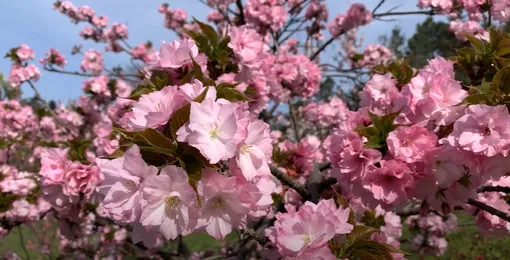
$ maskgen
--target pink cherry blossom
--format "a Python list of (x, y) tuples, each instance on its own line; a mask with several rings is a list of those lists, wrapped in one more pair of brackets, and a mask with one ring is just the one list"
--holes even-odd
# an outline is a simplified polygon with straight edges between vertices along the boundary
[(159, 51), (156, 55), (156, 59), (150, 62), (150, 66), (154, 68), (164, 68), (177, 69), (183, 67), (187, 67), (192, 65), (192, 58), (200, 64), (202, 64), (205, 59), (204, 54), (199, 54), (198, 49), (195, 43), (192, 39), (184, 38), (185, 39), (172, 41), (171, 43), (163, 43)]
[(251, 181), (255, 176), (262, 175), (269, 175), (270, 173), (268, 163), (271, 158), (272, 152), (272, 148), (271, 139), (269, 135), (269, 125), (262, 121), (258, 120), (254, 120), (249, 123), (247, 129), (247, 139), (240, 143), (236, 155), (236, 162), (246, 180)]
[(330, 22), (329, 27), (330, 32), (333, 37), (337, 37), (346, 32), (356, 27), (370, 23), (372, 19), (372, 15), (370, 11), (363, 4), (359, 3), (355, 3), (350, 6), (345, 15), (339, 14), (335, 19)]
[(196, 202), (197, 196), (193, 189), (188, 183), (188, 177), (184, 169), (171, 165), (165, 167), (160, 171), (159, 175), (148, 179), (143, 189), (143, 196), (147, 203), (144, 207), (140, 220), (144, 226), (159, 226), (159, 232), (167, 238), (172, 240), (181, 234), (185, 235), (193, 232), (198, 220), (198, 206)]
[(380, 162), (381, 166), (380, 168), (371, 169), (367, 174), (367, 178), (366, 182), (369, 190), (373, 193), (374, 198), (386, 204), (401, 203), (407, 200), (406, 188), (412, 180), (411, 172), (408, 168), (407, 165), (402, 162), (394, 160), (384, 160)]
[(105, 28), (107, 25), (109, 20), (107, 16), (103, 15), (98, 15), (100, 16), (94, 16), (92, 19), (92, 24), (100, 28)]
[[(201, 95), (206, 88), (207, 87), (203, 86), (202, 82), (197, 80), (194, 80), (189, 83), (184, 84), (180, 86), (179, 87), (180, 93), (181, 91), (183, 97), (189, 102), (193, 101), (196, 98)], [(216, 88), (212, 86), (209, 86), (208, 91), (205, 96), (206, 99), (216, 99)]]
[(235, 156), (235, 152), (237, 147), (237, 143), (234, 137), (238, 131), (238, 124), (235, 112), (239, 105), (229, 103), (221, 104), (211, 99), (205, 99), (202, 103), (192, 102), (191, 104), (190, 121), (177, 131), (177, 140), (181, 142), (186, 142), (190, 145), (196, 148), (213, 164), (222, 160), (226, 160)]
[(184, 97), (180, 94), (177, 86), (165, 86), (162, 90), (143, 95), (140, 98), (137, 102), (133, 104), (133, 118), (131, 118), (129, 124), (133, 129), (156, 128), (166, 124), (173, 114), (176, 111), (184, 105), (185, 101)]
[(98, 167), (94, 165), (84, 165), (80, 163), (74, 162), (68, 166), (65, 175), (64, 174), (65, 183), (63, 186), (63, 194), (71, 196), (77, 196), (81, 193), (88, 195), (95, 191), (96, 185), (102, 181), (103, 177)]
[(150, 179), (156, 175), (158, 171), (156, 167), (147, 165), (141, 156), (140, 151), (137, 145), (134, 145), (124, 153), (123, 157), (118, 158), (110, 161), (105, 159), (97, 159), (97, 163), (104, 177), (104, 181), (98, 186), (99, 192), (106, 196), (103, 201), (103, 207), (107, 212), (110, 217), (118, 221), (125, 222), (133, 222), (138, 220), (142, 213), (142, 188), (146, 185), (146, 181)]
[(47, 183), (51, 184), (58, 183), (62, 182), (68, 165), (67, 157), (68, 149), (51, 148), (45, 150), (41, 155), (41, 168), (40, 173), (43, 177), (43, 183)]
[(26, 44), (22, 44), (16, 51), (16, 55), (20, 60), (21, 61), (27, 61), (33, 59), (35, 55), (34, 51), (28, 46)]
[(83, 60), (81, 63), (81, 69), (84, 71), (89, 71), (93, 73), (94, 74), (100, 74), (104, 67), (104, 62), (102, 54), (99, 51), (90, 49), (92, 50), (85, 51)]
[(65, 57), (62, 53), (57, 50), (53, 48), (50, 48), (49, 52), (45, 53), (46, 57), (40, 60), (40, 63), (44, 65), (55, 65), (60, 67), (64, 67), (67, 63), (67, 61)]
[(454, 124), (453, 132), (447, 137), (446, 141), (451, 145), (467, 151), (471, 151), (478, 154), (483, 154), (490, 157), (499, 154), (507, 155), (510, 142), (510, 134), (509, 130), (510, 118), (507, 107), (503, 105), (493, 107), (485, 105), (472, 105), (465, 109), (465, 115), (458, 119)]
[(386, 141), (388, 145), (389, 152), (397, 159), (410, 163), (418, 161), (423, 159), (425, 154), (436, 146), (437, 140), (437, 136), (432, 132), (421, 126), (415, 125), (409, 127), (401, 126), (389, 133)]
[(204, 226), (207, 233), (217, 239), (224, 239), (234, 228), (238, 229), (246, 226), (246, 217), (249, 211), (249, 205), (243, 203), (243, 198), (247, 196), (244, 189), (236, 184), (236, 177), (226, 177), (213, 170), (203, 170), (202, 179), (198, 185), (198, 191), (202, 202), (201, 213), (201, 219), (198, 225)]
[[(300, 257), (304, 255), (310, 255), (310, 253), (320, 249), (324, 246), (337, 234), (346, 234), (352, 231), (353, 226), (347, 223), (349, 215), (349, 210), (337, 208), (332, 200), (323, 200), (316, 205), (307, 201), (297, 212), (292, 206), (287, 206), (287, 213), (276, 213), (276, 219), (275, 226), (266, 230), (266, 235), (277, 247), (280, 254), (284, 256), (295, 257)], [(294, 258), (298, 260), (303, 258)]]
[(380, 161), (382, 157), (381, 153), (374, 149), (368, 149), (364, 148), (363, 140), (360, 136), (353, 132), (339, 132), (331, 137), (331, 142), (329, 156), (333, 166), (336, 170), (332, 173), (335, 177), (347, 180), (352, 180), (361, 178), (366, 176), (368, 167)]

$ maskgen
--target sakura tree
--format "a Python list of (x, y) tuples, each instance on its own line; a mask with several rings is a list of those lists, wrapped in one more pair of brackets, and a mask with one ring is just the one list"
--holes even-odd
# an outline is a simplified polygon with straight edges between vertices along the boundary
[[(0, 102), (0, 237), (15, 229), (23, 236), (21, 227), (41, 223), (46, 231), (57, 225), (58, 256), (71, 259), (122, 259), (127, 258), (196, 259), (404, 259), (409, 253), (439, 255), (447, 250), (446, 234), (457, 227), (456, 210), (473, 215), (482, 235), (503, 237), (509, 233), (510, 207), (506, 200), (510, 189), (506, 169), (510, 162), (509, 67), (510, 37), (498, 29), (510, 19), (510, 1), (418, 1), (416, 10), (398, 11), (381, 0), (373, 7), (354, 2), (344, 13), (331, 15), (324, 0), (199, 0), (211, 8), (207, 23), (188, 18), (187, 12), (163, 3), (158, 10), (164, 17), (164, 26), (174, 31), (179, 39), (156, 46), (149, 42), (130, 45), (127, 25), (110, 21), (106, 15), (99, 15), (89, 6), (76, 7), (69, 1), (57, 1), (53, 8), (80, 26), (79, 37), (104, 45), (104, 51), (129, 56), (135, 72), (118, 67), (106, 68), (102, 50), (73, 48), (72, 55), (83, 55), (82, 64), (67, 64), (65, 54), (49, 46), (38, 67), (33, 61), (36, 55), (27, 42), (11, 49), (6, 56), (13, 63)], [(455, 57), (435, 57), (422, 69), (411, 68), (405, 59), (397, 59), (386, 46), (375, 44), (362, 45), (356, 31), (362, 26), (391, 16), (434, 15), (451, 17), (450, 28), (457, 37), (470, 43), (469, 47), (458, 49)], [(84, 76), (83, 95), (68, 105), (44, 101), (35, 86), (42, 72)], [(221, 249), (198, 252), (187, 251), (184, 237), (203, 232), (224, 243)], [(400, 251), (403, 223), (410, 227), (412, 252)], [(40, 239), (36, 249), (51, 258), (53, 240)], [(348, 93), (336, 86), (326, 97), (320, 93), (323, 84), (343, 84), (354, 89)], [(23, 99), (20, 90), (25, 85), (36, 93), (31, 100)], [(9, 251), (3, 258), (20, 259), (18, 255)], [(340, 45), (341, 52), (331, 53), (332, 45)], [(23, 243), (24, 259), (31, 256)]]

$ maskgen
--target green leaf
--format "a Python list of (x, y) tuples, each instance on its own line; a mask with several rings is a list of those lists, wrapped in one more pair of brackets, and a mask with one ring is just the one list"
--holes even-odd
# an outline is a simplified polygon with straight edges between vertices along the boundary
[(189, 103), (177, 110), (172, 116), (170, 124), (171, 132), (174, 137), (176, 136), (176, 132), (186, 123), (189, 121), (191, 105)]
[[(189, 119), (191, 108), (191, 104), (189, 103), (184, 106), (176, 111), (173, 115), (170, 122), (170, 127), (172, 135), (175, 136), (178, 129), (182, 127), (183, 125), (189, 121)], [(194, 102), (201, 102), (204, 100), (209, 89), (209, 86), (206, 86), (202, 93), (197, 97), (194, 100)]]
[(375, 241), (362, 241), (364, 242), (357, 243), (347, 248), (348, 255), (356, 257), (360, 259), (375, 260), (393, 260), (393, 257), (386, 247), (380, 243)]
[(226, 50), (228, 47), (229, 42), (230, 44), (230, 36), (225, 36), (220, 42), (218, 46), (218, 49), (221, 50)]
[(252, 99), (251, 99), (243, 93), (234, 88), (228, 87), (224, 87), (220, 88), (217, 88), (217, 98), (222, 98), (232, 102), (241, 101), (252, 101)]
[(504, 93), (506, 94), (510, 94), (510, 66), (508, 66), (504, 68), (497, 72), (492, 81), (492, 85), (496, 88), (500, 90)]
[(129, 149), (130, 145), (129, 147), (120, 147), (117, 149), (112, 153), (108, 155), (102, 157), (102, 158), (111, 160), (122, 157), (127, 149)]
[(202, 170), (204, 166), (202, 162), (194, 156), (192, 155), (188, 155), (183, 158), (181, 158), (185, 165), (185, 168), (188, 175), (189, 180), (189, 184), (196, 190), (197, 185), (201, 178), (202, 174)]
[(346, 239), (348, 244), (350, 244), (362, 241), (368, 240), (372, 234), (373, 234), (380, 231), (380, 230), (367, 226), (361, 225), (356, 225), (352, 231), (352, 232), (346, 235)]
[(195, 18), (192, 19), (198, 24), (201, 29), (203, 33), (211, 43), (212, 46), (216, 47), (218, 44), (219, 40), (219, 36), (218, 34), (212, 26), (211, 28), (211, 26), (201, 22)]
[(153, 83), (157, 90), (160, 90), (164, 88), (165, 86), (174, 85), (172, 81), (172, 77), (170, 76), (169, 72), (161, 70), (157, 70), (159, 71), (152, 71), (151, 77), (150, 79), (152, 83)]
[(145, 82), (141, 84), (140, 84), (134, 89), (133, 90), (128, 98), (129, 99), (136, 100), (136, 101), (143, 95), (148, 94), (157, 90)]
[(492, 50), (496, 50), (500, 44), (501, 40), (502, 40), (503, 36), (500, 31), (494, 28), (495, 27), (491, 27), (488, 29), (489, 35), (489, 39), (490, 47)]
[(485, 47), (485, 45), (483, 41), (482, 40), (475, 37), (471, 35), (465, 33), (461, 35), (464, 36), (472, 45), (478, 52), (483, 52)]
[(491, 100), (493, 96), (492, 94), (488, 93), (483, 93), (481, 94), (474, 94), (470, 95), (464, 99), (461, 103), (457, 104), (456, 106), (466, 105), (483, 104), (490, 104), (492, 103)]
[(193, 69), (195, 77), (199, 80), (206, 86), (216, 86), (216, 85), (215, 81), (209, 78), (203, 74), (201, 67), (191, 56), (193, 63)]

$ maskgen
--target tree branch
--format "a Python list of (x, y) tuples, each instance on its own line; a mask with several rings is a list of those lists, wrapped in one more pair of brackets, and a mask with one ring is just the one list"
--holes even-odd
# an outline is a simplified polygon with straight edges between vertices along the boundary
[(491, 206), (476, 200), (472, 199), (468, 199), (467, 205), (468, 204), (474, 206), (480, 209), (498, 217), (506, 221), (510, 222), (510, 215), (495, 208)]
[(373, 9), (372, 14), (376, 14), (375, 13), (383, 4), (386, 0), (381, 0), (375, 8)]
[(271, 174), (281, 181), (284, 184), (295, 190), (305, 200), (309, 198), (309, 194), (305, 187), (305, 186), (302, 185), (298, 183), (289, 176), (278, 169), (278, 168), (272, 166), (270, 167), (271, 173)]
[(436, 11), (432, 10), (428, 10), (426, 11), (410, 11), (394, 12), (390, 12), (375, 14), (373, 16), (374, 20), (376, 18), (388, 16), (407, 15), (416, 15), (421, 14), (430, 15), (434, 15)]
[(268, 241), (267, 237), (265, 235), (259, 234), (254, 230), (249, 228), (242, 230), (241, 235), (241, 239), (246, 240), (254, 240), (260, 244), (260, 245), (264, 246)]
[(503, 186), (499, 186), (499, 185), (497, 186), (483, 186), (478, 188), (477, 191), (478, 193), (489, 192), (497, 192), (510, 193), (510, 187)]
[(244, 25), (245, 23), (244, 13), (243, 8), (242, 2), (241, 0), (237, 0), (236, 3), (239, 13), (239, 16), (241, 25)]
[[(334, 41), (334, 40), (339, 37), (332, 37), (328, 40), (321, 46), (310, 56), (310, 60), (314, 60), (320, 53), (321, 52)], [(342, 30), (338, 36), (343, 35), (345, 32)]]
[[(99, 76), (102, 74), (94, 75), (96, 74), (83, 73), (75, 71), (74, 72), (70, 71), (67, 71), (56, 69), (52, 67), (44, 67), (45, 70), (50, 72), (54, 72), (64, 74), (77, 76), (86, 77), (94, 77)], [(111, 73), (106, 76), (114, 76), (123, 78), (124, 77), (131, 77), (140, 78), (141, 75), (131, 74), (119, 74)]]

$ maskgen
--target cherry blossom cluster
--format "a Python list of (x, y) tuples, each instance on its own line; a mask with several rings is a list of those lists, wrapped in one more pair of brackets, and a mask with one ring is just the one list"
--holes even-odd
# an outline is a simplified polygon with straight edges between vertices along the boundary
[(168, 8), (168, 4), (162, 4), (158, 9), (159, 12), (165, 15), (165, 20), (164, 24), (166, 28), (173, 29), (181, 29), (187, 22), (187, 13), (185, 10), (181, 9), (174, 9)]
[[(0, 218), (2, 222), (21, 223), (38, 219), (41, 215), (46, 213), (51, 207), (46, 201), (38, 197), (39, 187), (37, 176), (34, 173), (19, 171), (15, 168), (6, 164), (2, 164), (0, 167), (0, 176), (2, 177), (0, 183), (0, 193), (3, 204), (0, 210)], [(2, 236), (6, 235), (6, 232), (0, 232), (1, 237)]]
[[(486, 32), (480, 23), (485, 19), (486, 12), (490, 12), (489, 18), (502, 23), (506, 23), (510, 18), (509, 14), (510, 8), (508, 1), (502, 0), (492, 0), (488, 1), (476, 0), (463, 0), (459, 1), (447, 0), (434, 1), (428, 0), (419, 0), (418, 6), (421, 8), (431, 8), (435, 12), (446, 14), (455, 19), (450, 22), (450, 28), (460, 40), (465, 39), (463, 34), (476, 35), (482, 35)], [(466, 12), (467, 20), (458, 15), (464, 11)]]
[[(363, 103), (366, 107), (358, 111), (359, 117), (344, 123), (335, 134), (331, 135), (330, 157), (336, 169), (331, 173), (340, 180), (350, 183), (346, 188), (355, 194), (366, 193), (362, 198), (368, 204), (374, 203), (386, 206), (405, 203), (412, 198), (422, 199), (426, 207), (447, 212), (455, 206), (460, 206), (476, 194), (476, 187), (493, 178), (498, 178), (506, 172), (497, 166), (505, 163), (507, 153), (504, 138), (509, 115), (505, 107), (500, 106), (494, 107), (484, 105), (456, 106), (468, 95), (458, 82), (453, 79), (453, 63), (440, 58), (436, 58), (399, 91), (394, 82), (389, 75), (376, 76), (369, 82), (362, 94)], [(402, 125), (391, 128), (385, 140), (374, 140), (373, 148), (365, 147), (367, 140), (359, 126), (368, 125), (362, 118), (364, 113), (385, 114), (396, 112), (395, 121)], [(445, 137), (437, 137), (438, 128), (453, 123), (453, 131)], [(496, 138), (501, 144), (487, 143), (488, 138)], [(365, 117), (368, 122), (376, 120), (374, 116), (370, 118)], [(472, 142), (465, 134), (472, 133)], [(480, 133), (473, 129), (487, 129)], [(382, 153), (379, 147), (387, 147)], [(498, 124), (489, 124), (493, 120)]]
[(332, 239), (342, 239), (341, 236), (350, 233), (354, 227), (347, 222), (351, 210), (337, 207), (332, 199), (329, 200), (321, 200), (318, 204), (307, 202), (298, 209), (290, 205), (286, 207), (286, 213), (277, 213), (275, 225), (265, 231), (271, 242), (275, 244), (279, 254), (286, 257), (293, 257), (297, 259), (305, 259), (310, 257), (324, 259), (336, 259), (329, 248), (327, 243)]
[(83, 39), (90, 39), (96, 42), (103, 42), (108, 44), (105, 48), (106, 51), (119, 52), (125, 50), (127, 46), (122, 46), (119, 42), (126, 40), (128, 37), (128, 28), (125, 24), (117, 23), (112, 23), (110, 27), (107, 28), (109, 20), (107, 16), (103, 15), (94, 15), (97, 13), (91, 7), (85, 6), (75, 7), (70, 1), (57, 1), (54, 5), (56, 10), (70, 18), (75, 23), (85, 23), (89, 24), (81, 30), (79, 34)]
[(60, 52), (54, 48), (50, 48), (49, 52), (45, 53), (46, 57), (41, 59), (40, 58), (40, 63), (44, 66), (48, 66), (55, 65), (60, 67), (64, 67), (67, 63), (66, 57)]
[(386, 47), (382, 45), (378, 44), (368, 44), (365, 48), (361, 54), (352, 53), (350, 57), (351, 61), (351, 67), (356, 68), (366, 67), (367, 68), (372, 68), (378, 65), (387, 65), (390, 61), (394, 59), (392, 52)]
[(456, 229), (457, 225), (457, 217), (453, 214), (449, 214), (444, 216), (440, 216), (432, 213), (430, 213), (423, 217), (416, 215), (411, 216), (406, 219), (406, 223), (409, 227), (409, 229), (413, 235), (411, 240), (411, 244), (414, 250), (423, 254), (439, 256), (444, 254), (447, 248), (448, 243), (445, 237), (447, 233)]
[(323, 127), (331, 127), (338, 126), (348, 115), (349, 110), (343, 101), (337, 97), (333, 97), (327, 102), (322, 101), (320, 102), (311, 102), (302, 108), (302, 112), (306, 120), (311, 123), (319, 125)]
[(91, 49), (91, 50), (86, 51), (83, 56), (83, 59), (80, 66), (83, 71), (89, 71), (94, 74), (100, 74), (102, 71), (104, 67), (104, 61), (102, 53), (96, 50)]
[(14, 87), (20, 87), (22, 83), (30, 80), (34, 81), (38, 81), (41, 74), (39, 68), (33, 64), (29, 64), (28, 61), (34, 59), (35, 54), (33, 50), (28, 46), (24, 44), (16, 48), (13, 49), (5, 56), (10, 58), (13, 62), (10, 71), (8, 79), (9, 84)]
[[(510, 229), (510, 226), (508, 222), (503, 220), (484, 211), (477, 211), (475, 207), (469, 207), (468, 212), (475, 215), (475, 222), (482, 234), (489, 236), (497, 237), (501, 237), (507, 235)], [(507, 214), (510, 214), (510, 207), (506, 200), (506, 194), (498, 192), (486, 192), (478, 194), (477, 200), (493, 207)], [(510, 187), (509, 178), (503, 177), (498, 180), (488, 182), (493, 186)]]
[(280, 102), (288, 100), (291, 96), (310, 97), (318, 92), (321, 79), (321, 72), (317, 64), (313, 62), (305, 55), (296, 55), (289, 53), (282, 53), (276, 56), (269, 56), (264, 62), (266, 65), (262, 69), (268, 81), (268, 84), (270, 88), (269, 94), (271, 98)]
[[(447, 247), (446, 234), (457, 227), (453, 210), (462, 209), (474, 216), (477, 225), (485, 235), (507, 235), (510, 229), (504, 216), (510, 209), (502, 190), (483, 192), (482, 185), (509, 188), (505, 176), (510, 148), (510, 116), (505, 101), (484, 100), (478, 104), (468, 102), (481, 87), (475, 86), (472, 91), (456, 79), (453, 62), (437, 56), (421, 70), (408, 69), (403, 75), (395, 74), (394, 67), (385, 67), (395, 59), (387, 47), (371, 43), (358, 54), (361, 44), (356, 35), (357, 28), (391, 13), (373, 11), (359, 3), (352, 4), (347, 11), (328, 22), (329, 14), (325, 1), (279, 0), (209, 0), (204, 2), (215, 9), (207, 16), (217, 29), (195, 20), (189, 21), (186, 11), (161, 5), (158, 10), (165, 18), (165, 26), (177, 32), (179, 40), (164, 42), (156, 52), (149, 41), (129, 47), (127, 25), (111, 22), (88, 6), (75, 7), (70, 1), (56, 2), (55, 8), (74, 22), (87, 25), (79, 32), (83, 38), (106, 44), (105, 50), (129, 55), (141, 74), (127, 75), (120, 68), (106, 69), (103, 54), (97, 50), (85, 50), (80, 72), (65, 71), (66, 57), (52, 47), (40, 62), (48, 72), (71, 74), (89, 77), (82, 84), (83, 95), (68, 106), (44, 102), (32, 82), (38, 79), (40, 70), (29, 62), (36, 58), (32, 49), (25, 45), (12, 49), (7, 55), (13, 62), (9, 81), (15, 89), (28, 80), (36, 93), (33, 103), (24, 103), (20, 96), (0, 101), (0, 237), (22, 223), (54, 217), (58, 224), (59, 250), (63, 255), (80, 259), (123, 258), (126, 249), (140, 251), (139, 257), (162, 257), (160, 249), (169, 240), (181, 240), (182, 236), (204, 232), (221, 241), (238, 229), (241, 236), (234, 246), (226, 244), (219, 250), (222, 255), (233, 256), (248, 247), (250, 238), (258, 242), (249, 255), (272, 259), (310, 259), (363, 258), (370, 249), (358, 253), (352, 245), (371, 246), (394, 259), (406, 259), (399, 249), (402, 232), (401, 210), (410, 207), (424, 214), (411, 213), (406, 222), (413, 236), (411, 242), (414, 251), (424, 254), (442, 255)], [(493, 19), (502, 22), (507, 20), (508, 1), (418, 1), (426, 14), (467, 12), (467, 22), (457, 19), (451, 22), (452, 30), (460, 37), (466, 32), (485, 42), (493, 39), (482, 27), (483, 13), (490, 9)], [(359, 93), (360, 108), (352, 112), (339, 97), (322, 97), (321, 82), (330, 67), (343, 74), (343, 62), (349, 63), (347, 72), (377, 69)], [(341, 36), (345, 54), (340, 67), (319, 63), (320, 53)], [(301, 42), (292, 37), (293, 32), (305, 32), (308, 40)], [(206, 251), (192, 255), (190, 259), (201, 259), (215, 254)], [(501, 68), (497, 60), (489, 70), (488, 79)], [(288, 103), (288, 111), (279, 111), (279, 103)], [(332, 39), (323, 42), (326, 27)], [(77, 46), (72, 54), (82, 53)]]
[(287, 11), (285, 6), (285, 2), (280, 0), (248, 0), (244, 7), (244, 11), (246, 18), (246, 22), (253, 25), (259, 27), (258, 31), (262, 32), (270, 30), (276, 31), (284, 25), (287, 18)]
[(338, 37), (342, 34), (350, 30), (360, 26), (368, 24), (372, 21), (372, 14), (363, 4), (359, 3), (355, 3), (350, 6), (345, 14), (340, 14), (335, 17), (328, 25), (330, 33), (334, 37)]

